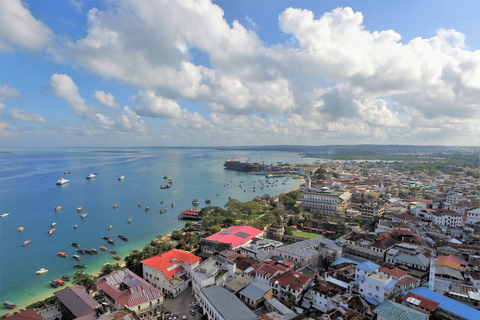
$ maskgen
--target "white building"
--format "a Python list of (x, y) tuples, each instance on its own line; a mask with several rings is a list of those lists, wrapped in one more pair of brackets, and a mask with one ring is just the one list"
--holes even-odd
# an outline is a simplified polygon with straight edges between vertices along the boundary
[(171, 295), (175, 297), (189, 287), (191, 282), (192, 270), (197, 267), (201, 258), (183, 250), (173, 249), (158, 255), (141, 261), (143, 268), (143, 278), (153, 285), (157, 288), (161, 289), (163, 293)]
[(480, 208), (475, 208), (477, 209), (469, 210), (467, 213), (467, 218), (466, 223), (472, 225), (479, 224), (480, 222)]
[(209, 258), (193, 270), (192, 277), (192, 288), (194, 297), (198, 299), (200, 295), (200, 291), (202, 288), (214, 285), (220, 285), (222, 286), (226, 283), (236, 278), (240, 274), (235, 274), (236, 270), (236, 263), (233, 262), (223, 257), (218, 255), (214, 255)]

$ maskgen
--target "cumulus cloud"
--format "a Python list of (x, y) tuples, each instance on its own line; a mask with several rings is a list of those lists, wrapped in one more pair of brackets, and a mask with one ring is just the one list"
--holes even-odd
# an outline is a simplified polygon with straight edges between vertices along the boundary
[(133, 100), (136, 106), (135, 110), (137, 114), (154, 118), (179, 118), (181, 113), (181, 109), (179, 105), (173, 100), (167, 99), (162, 97), (156, 96), (154, 92), (148, 90), (138, 91), (138, 95), (133, 97)]
[(92, 107), (87, 105), (84, 99), (80, 95), (78, 86), (74, 82), (68, 75), (64, 74), (53, 74), (50, 81), (50, 87), (53, 91), (54, 95), (59, 98), (66, 100), (68, 103), (72, 112), (79, 116), (91, 114), (95, 114), (96, 110)]
[(76, 10), (76, 11), (81, 12), (82, 12), (82, 10), (85, 5), (85, 3), (81, 1), (73, 0), (69, 0), (69, 4), (73, 6)]
[(0, 51), (12, 52), (17, 48), (36, 50), (44, 49), (51, 41), (54, 33), (41, 21), (36, 19), (25, 5), (25, 2), (18, 0), (9, 0), (7, 1), (0, 1)]
[(44, 124), (48, 123), (49, 118), (47, 116), (39, 114), (33, 114), (26, 111), (15, 108), (10, 108), (8, 111), (9, 116), (13, 119), (18, 120), (34, 123)]
[[(238, 21), (227, 23), (222, 9), (208, 0), (157, 1), (153, 2), (122, 0), (108, 3), (101, 9), (89, 10), (87, 34), (56, 49), (56, 57), (107, 78), (112, 78), (137, 89), (133, 109), (116, 109), (123, 114), (114, 122), (127, 128), (141, 128), (144, 124), (139, 116), (162, 119), (171, 131), (177, 125), (183, 136), (189, 130), (197, 130), (190, 135), (209, 137), (228, 137), (243, 144), (259, 139), (250, 140), (253, 130), (267, 143), (278, 143), (278, 135), (285, 141), (316, 143), (337, 142), (348, 138), (351, 143), (403, 141), (401, 139), (417, 139), (428, 132), (437, 131), (437, 141), (442, 141), (444, 132), (457, 133), (456, 127), (449, 126), (449, 118), (462, 119), (461, 126), (471, 134), (477, 132), (473, 121), (480, 116), (478, 105), (480, 95), (480, 51), (469, 51), (463, 34), (455, 30), (440, 29), (430, 38), (416, 38), (406, 43), (400, 42), (402, 36), (394, 30), (365, 30), (363, 13), (347, 8), (337, 8), (316, 18), (311, 10), (288, 8), (278, 16), (280, 30), (292, 37), (287, 43), (266, 46), (254, 31), (247, 28)], [(56, 95), (67, 100), (74, 114), (99, 114), (90, 108), (81, 97), (76, 86), (63, 75), (58, 75), (52, 86), (56, 88)], [(206, 118), (198, 113), (185, 110), (180, 106), (182, 99), (204, 105), (210, 113)], [(97, 90), (94, 96), (103, 106), (118, 107), (112, 94)], [(209, 62), (199, 65), (192, 56), (193, 50), (203, 52)], [(110, 126), (112, 120), (96, 116), (97, 123)], [(433, 121), (438, 128), (427, 129), (422, 121)], [(246, 17), (247, 23), (254, 27), (253, 22)], [(435, 134), (428, 134), (428, 139), (434, 139)], [(168, 133), (164, 137), (181, 136)]]
[(94, 97), (96, 99), (103, 105), (109, 107), (114, 108), (118, 108), (119, 106), (120, 105), (115, 102), (115, 97), (110, 93), (106, 93), (103, 91), (101, 91), (95, 90)]

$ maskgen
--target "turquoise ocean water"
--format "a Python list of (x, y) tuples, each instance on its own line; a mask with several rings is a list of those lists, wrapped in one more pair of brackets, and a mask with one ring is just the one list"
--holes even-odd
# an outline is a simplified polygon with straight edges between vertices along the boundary
[[(163, 235), (184, 225), (185, 221), (177, 220), (177, 214), (191, 206), (194, 198), (200, 199), (200, 209), (207, 198), (212, 200), (211, 205), (223, 207), (230, 197), (243, 201), (251, 200), (257, 195), (276, 194), (297, 188), (304, 180), (275, 178), (286, 183), (259, 190), (259, 180), (265, 177), (223, 169), (223, 163), (227, 157), (238, 157), (239, 151), (210, 149), (158, 148), (146, 148), (99, 149), (85, 148), (34, 150), (11, 150), (7, 153), (0, 153), (0, 213), (9, 213), (8, 217), (0, 218), (0, 301), (10, 301), (21, 307), (53, 293), (54, 289), (48, 283), (64, 274), (72, 276), (77, 269), (72, 265), (76, 263), (83, 263), (90, 266), (83, 271), (94, 275), (105, 262), (116, 263), (109, 251), (100, 251), (100, 245), (115, 250), (123, 257), (129, 254), (132, 248), (141, 249), (158, 235)], [(268, 163), (286, 162), (291, 163), (311, 163), (316, 159), (302, 158), (299, 154), (276, 152), (242, 152), (242, 159)], [(96, 248), (100, 252), (96, 255), (83, 254), (81, 261), (73, 260), (72, 255), (77, 253), (71, 242), (78, 242), (81, 248)], [(166, 174), (174, 180), (170, 189), (160, 189)], [(58, 187), (55, 182), (62, 177), (69, 179), (69, 183)], [(75, 208), (81, 206), (88, 216), (83, 220)], [(101, 236), (108, 236), (115, 240), (116, 245), (110, 245)], [(46, 235), (54, 221), (56, 232), (50, 236)], [(117, 238), (118, 233), (128, 237), (131, 241), (125, 242)], [(37, 276), (36, 271), (43, 267), (50, 272)], [(91, 173), (99, 173), (95, 179), (87, 180), (86, 176)], [(58, 251), (68, 253), (67, 259), (57, 256)], [(24, 247), (20, 244), (27, 240), (32, 240), (30, 244)], [(10, 312), (0, 306), (0, 315)], [(56, 205), (62, 205), (61, 211), (53, 211)], [(120, 175), (126, 176), (124, 181), (117, 180)], [(168, 209), (163, 214), (158, 213), (163, 208)], [(25, 227), (21, 233), (17, 231), (18, 227)], [(143, 209), (148, 206), (152, 208), (147, 212)], [(64, 170), (70, 170), (71, 174), (64, 174)], [(115, 210), (113, 204), (119, 204)], [(126, 221), (131, 218), (132, 224)]]

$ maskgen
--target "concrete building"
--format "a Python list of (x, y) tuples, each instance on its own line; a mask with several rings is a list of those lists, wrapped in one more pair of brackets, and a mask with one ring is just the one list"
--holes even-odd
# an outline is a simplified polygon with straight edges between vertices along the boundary
[(200, 292), (198, 301), (201, 306), (204, 313), (208, 320), (256, 320), (257, 318), (256, 314), (252, 311), (238, 298), (231, 292), (219, 286), (211, 286), (201, 289)]
[(310, 179), (308, 176), (305, 187), (300, 189), (303, 194), (296, 200), (302, 201), (302, 207), (308, 212), (314, 212), (318, 209), (322, 210), (325, 215), (338, 215), (343, 216), (350, 204), (352, 195), (351, 193), (342, 191), (335, 191), (331, 190), (326, 187), (319, 189), (312, 188)]
[(235, 250), (243, 246), (247, 246), (251, 243), (253, 238), (262, 238), (264, 234), (264, 230), (262, 230), (249, 226), (232, 226), (217, 233), (201, 241), (200, 246), (202, 252), (211, 254), (227, 250)]
[(258, 309), (259, 307), (263, 306), (264, 301), (273, 298), (273, 292), (272, 287), (262, 283), (258, 282), (252, 282), (239, 292), (239, 298), (250, 308), (254, 310)]
[(466, 223), (470, 225), (473, 225), (480, 224), (480, 208), (475, 208), (477, 209), (474, 209), (467, 211), (467, 218)]
[(140, 261), (143, 265), (143, 278), (150, 283), (156, 288), (160, 289), (164, 293), (175, 297), (189, 287), (191, 282), (192, 270), (197, 267), (201, 258), (183, 250), (173, 249), (168, 251), (147, 259)]
[(138, 317), (143, 319), (156, 318), (161, 314), (163, 306), (163, 294), (157, 289), (146, 281), (127, 269), (128, 270), (115, 271), (98, 279), (96, 283), (97, 289), (104, 298), (114, 304), (116, 309), (126, 308), (135, 313)]
[(213, 255), (195, 268), (192, 273), (192, 288), (194, 297), (198, 299), (202, 288), (214, 285), (224, 285), (228, 282), (236, 278), (241, 275), (236, 275), (236, 263), (220, 255)]

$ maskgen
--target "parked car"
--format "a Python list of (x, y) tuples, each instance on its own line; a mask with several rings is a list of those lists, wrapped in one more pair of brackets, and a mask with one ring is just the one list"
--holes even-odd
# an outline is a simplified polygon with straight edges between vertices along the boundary
[(196, 313), (197, 312), (193, 309), (190, 309), (189, 312), (191, 315), (195, 315)]

